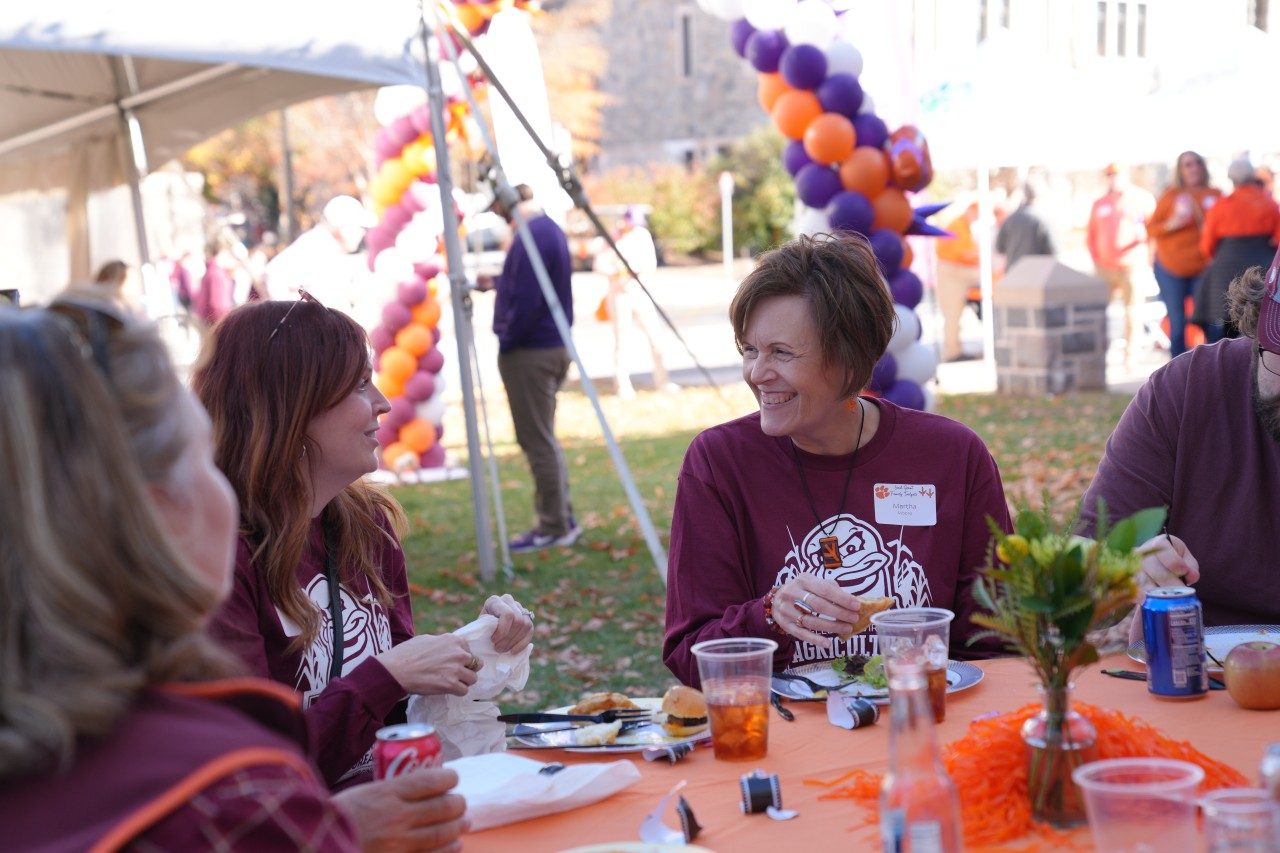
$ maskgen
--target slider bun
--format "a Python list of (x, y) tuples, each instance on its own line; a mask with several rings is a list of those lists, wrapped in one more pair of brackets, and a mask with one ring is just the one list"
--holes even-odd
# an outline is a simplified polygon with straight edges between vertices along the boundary
[(871, 617), (875, 614), (892, 608), (895, 602), (892, 597), (870, 597), (866, 598), (858, 597), (860, 605), (858, 618), (849, 632), (841, 635), (841, 639), (847, 639), (852, 636), (867, 630), (871, 624)]
[(683, 686), (676, 686), (667, 691), (660, 709), (667, 714), (667, 718), (661, 723), (665, 733), (673, 737), (687, 737), (704, 731), (708, 726), (706, 701), (702, 693), (694, 688)]

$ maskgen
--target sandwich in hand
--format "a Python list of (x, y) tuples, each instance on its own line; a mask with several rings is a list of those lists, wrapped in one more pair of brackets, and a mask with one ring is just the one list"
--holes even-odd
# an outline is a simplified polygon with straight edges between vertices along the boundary
[(708, 727), (707, 705), (703, 693), (693, 688), (680, 685), (668, 690), (663, 699), (661, 710), (667, 715), (662, 724), (665, 733), (674, 737), (687, 737), (697, 734)]
[(895, 604), (893, 597), (871, 597), (867, 598), (857, 597), (860, 604), (857, 620), (850, 631), (840, 635), (841, 639), (847, 639), (866, 630), (871, 625), (871, 616), (889, 609)]

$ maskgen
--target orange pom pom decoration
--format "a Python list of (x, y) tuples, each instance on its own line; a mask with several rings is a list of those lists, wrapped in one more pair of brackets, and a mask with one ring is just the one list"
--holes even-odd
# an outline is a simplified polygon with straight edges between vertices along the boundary
[(874, 199), (886, 188), (890, 174), (889, 163), (885, 154), (874, 148), (865, 146), (854, 149), (842, 162), (840, 168), (840, 178), (845, 189), (858, 192), (870, 199)]
[(873, 228), (887, 228), (902, 234), (911, 224), (913, 213), (911, 205), (901, 190), (895, 187), (890, 187), (885, 189), (871, 201), (874, 211)]
[(379, 377), (402, 386), (417, 370), (417, 358), (404, 349), (398, 346), (393, 346), (384, 351), (380, 357), (379, 372)]
[(844, 116), (836, 113), (825, 113), (812, 120), (804, 131), (803, 142), (806, 154), (814, 161), (826, 165), (833, 164), (846, 158), (853, 152), (856, 141), (856, 133), (852, 122)]
[(771, 112), (779, 97), (785, 93), (792, 90), (779, 73), (760, 73), (757, 88), (757, 101), (766, 112)]
[(798, 140), (803, 138), (810, 123), (824, 113), (818, 97), (809, 91), (791, 90), (779, 95), (771, 112), (773, 120), (779, 131), (788, 138)]
[[(429, 330), (435, 328), (439, 321), (441, 314), (441, 307), (436, 299), (430, 297), (412, 308), (411, 314), (414, 324), (418, 324)], [(429, 291), (434, 284), (428, 285)]]
[(914, 254), (909, 240), (903, 238), (902, 242), (903, 248), (903, 259), (899, 269), (909, 269), (914, 261)]
[(429, 328), (416, 322), (411, 322), (397, 333), (395, 337), (395, 346), (404, 350), (416, 358), (420, 358), (434, 345), (434, 339)]
[(434, 445), (436, 439), (434, 426), (425, 420), (415, 419), (401, 428), (398, 435), (399, 443), (408, 448), (415, 454), (423, 454)]

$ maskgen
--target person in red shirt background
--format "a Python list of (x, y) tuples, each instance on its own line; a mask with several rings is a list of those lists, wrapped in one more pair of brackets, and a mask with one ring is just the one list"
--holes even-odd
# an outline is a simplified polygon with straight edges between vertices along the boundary
[(1154, 207), (1154, 201), (1148, 193), (1129, 184), (1116, 164), (1111, 163), (1104, 170), (1108, 190), (1093, 203), (1087, 227), (1087, 245), (1098, 275), (1107, 282), (1111, 298), (1120, 297), (1124, 306), (1124, 332), (1126, 344), (1126, 358), (1132, 358), (1134, 350), (1133, 295), (1132, 268), (1147, 261), (1144, 247), (1146, 240), (1145, 220)]
[(1257, 180), (1252, 163), (1246, 158), (1239, 158), (1230, 164), (1227, 171), (1235, 189), (1211, 208), (1206, 215), (1200, 239), (1200, 250), (1209, 262), (1196, 288), (1195, 320), (1205, 328), (1206, 341), (1211, 343), (1225, 337), (1235, 337), (1238, 333), (1227, 317), (1226, 293), (1229, 286), (1236, 277), (1252, 266), (1267, 267), (1275, 250), (1280, 231), (1280, 207)]

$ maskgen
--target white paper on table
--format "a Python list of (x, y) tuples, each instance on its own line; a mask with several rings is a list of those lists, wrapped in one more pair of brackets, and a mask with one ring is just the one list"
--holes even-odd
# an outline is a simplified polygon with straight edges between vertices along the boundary
[(424, 722), (433, 725), (440, 740), (445, 760), (505, 750), (506, 727), (496, 719), (500, 711), (492, 699), (507, 690), (521, 690), (529, 677), (532, 643), (515, 652), (498, 653), (493, 646), (492, 636), (499, 623), (498, 617), (486, 614), (452, 633), (464, 639), (483, 665), (477, 673), (477, 680), (463, 697), (449, 695), (411, 696), (406, 714), (408, 722)]
[(546, 765), (534, 760), (504, 753), (494, 753), (461, 758), (444, 764), (458, 773), (459, 783), (452, 793), (463, 795), (467, 803), (466, 815), (476, 831), (578, 808), (604, 799), (638, 782), (642, 775), (630, 760), (620, 760), (604, 764), (596, 763), (571, 765), (551, 775), (540, 775), (539, 771)]

